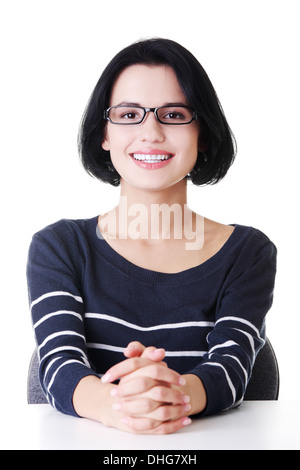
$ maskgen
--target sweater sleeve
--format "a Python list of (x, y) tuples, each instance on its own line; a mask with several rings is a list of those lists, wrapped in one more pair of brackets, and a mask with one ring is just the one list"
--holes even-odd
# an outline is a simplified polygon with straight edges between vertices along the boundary
[(40, 382), (50, 404), (58, 410), (67, 414), (77, 416), (72, 401), (74, 391), (78, 383), (86, 375), (97, 375), (92, 369), (88, 361), (83, 321), (84, 305), (80, 287), (80, 271), (77, 267), (76, 239), (65, 223), (61, 222), (46, 228), (34, 235), (30, 246), (27, 267), (27, 277), (30, 308), (40, 364), (39, 372)]
[(247, 242), (238, 259), (228, 276), (217, 306), (215, 326), (208, 336), (208, 351), (201, 363), (190, 372), (200, 377), (206, 390), (207, 396), (207, 406), (200, 416), (213, 414), (239, 405), (242, 401), (250, 378), (257, 353), (264, 345), (266, 336), (265, 317), (272, 304), (276, 265), (276, 247), (262, 232), (256, 231), (255, 240)]

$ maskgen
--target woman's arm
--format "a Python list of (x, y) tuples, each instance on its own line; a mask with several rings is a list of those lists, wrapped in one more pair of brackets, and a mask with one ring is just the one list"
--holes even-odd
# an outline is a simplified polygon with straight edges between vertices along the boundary
[(202, 416), (209, 415), (238, 406), (242, 402), (257, 354), (265, 342), (266, 332), (265, 317), (272, 304), (276, 266), (276, 248), (266, 236), (255, 230), (246, 242), (237, 262), (233, 265), (224, 282), (222, 295), (216, 309), (215, 324), (211, 332), (207, 335), (208, 351), (202, 358), (201, 362), (191, 370), (186, 372), (197, 375), (201, 379), (207, 394), (207, 403)]
[(33, 329), (37, 345), (37, 352), (39, 360), (39, 377), (41, 385), (50, 404), (57, 410), (77, 417), (72, 401), (74, 390), (80, 380), (87, 376), (98, 375), (93, 369), (89, 361), (86, 343), (84, 320), (85, 307), (81, 289), (80, 268), (74, 263), (83, 264), (76, 250), (76, 241), (66, 222), (62, 221), (45, 228), (33, 236), (29, 251), (27, 269), (28, 290)]

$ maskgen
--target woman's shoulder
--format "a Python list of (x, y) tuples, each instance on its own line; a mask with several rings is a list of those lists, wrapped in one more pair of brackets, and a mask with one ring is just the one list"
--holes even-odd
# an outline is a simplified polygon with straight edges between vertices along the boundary
[(38, 230), (34, 235), (42, 237), (53, 234), (59, 235), (63, 235), (71, 232), (76, 233), (89, 231), (91, 227), (94, 227), (96, 231), (97, 221), (97, 217), (91, 217), (93, 218), (77, 219), (73, 219), (63, 218), (49, 224)]
[(225, 224), (212, 220), (205, 218), (204, 221), (205, 221), (204, 225), (205, 235), (206, 239), (224, 240), (226, 242), (231, 236), (235, 231), (235, 235), (238, 235), (238, 238), (245, 237), (250, 239), (254, 242), (260, 243), (265, 243), (272, 242), (267, 234), (261, 230), (255, 227), (249, 225), (245, 225), (236, 223), (229, 224)]
[(86, 219), (68, 219), (66, 218), (58, 220), (42, 228), (33, 234), (30, 246), (30, 252), (37, 250), (44, 253), (49, 252), (53, 253), (55, 252), (65, 256), (74, 257), (78, 256), (79, 253), (86, 253), (95, 238), (97, 222), (97, 217)]
[(275, 245), (268, 235), (258, 228), (249, 225), (235, 224), (227, 225), (206, 219), (205, 228), (205, 238), (208, 246), (216, 247), (215, 251), (219, 250), (223, 255), (236, 257), (240, 259), (244, 258), (250, 260), (257, 257), (266, 256), (276, 257), (277, 250)]
[(232, 224), (237, 232), (237, 234), (240, 234), (240, 238), (244, 236), (248, 243), (259, 248), (262, 247), (267, 246), (271, 246), (275, 247), (275, 245), (269, 235), (260, 229), (249, 225)]

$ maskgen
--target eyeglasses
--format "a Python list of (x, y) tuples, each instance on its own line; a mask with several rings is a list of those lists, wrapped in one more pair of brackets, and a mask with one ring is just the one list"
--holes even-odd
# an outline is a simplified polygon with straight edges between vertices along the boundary
[(148, 112), (153, 112), (158, 122), (169, 125), (181, 125), (188, 124), (197, 119), (197, 113), (192, 108), (185, 106), (165, 106), (154, 108), (148, 108), (136, 106), (119, 105), (121, 106), (113, 106), (104, 111), (104, 118), (113, 124), (128, 125), (140, 124), (144, 119)]

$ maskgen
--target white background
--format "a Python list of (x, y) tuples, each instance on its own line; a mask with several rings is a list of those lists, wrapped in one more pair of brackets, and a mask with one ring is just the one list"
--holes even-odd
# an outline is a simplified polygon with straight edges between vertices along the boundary
[(138, 39), (157, 36), (173, 39), (185, 46), (199, 59), (212, 80), (238, 143), (238, 154), (235, 162), (224, 181), (215, 186), (203, 188), (189, 187), (189, 203), (198, 212), (224, 223), (236, 223), (254, 226), (264, 231), (278, 247), (278, 268), (274, 304), (268, 316), (268, 334), (277, 353), (281, 374), (281, 400), (298, 400), (300, 381), (298, 352), (299, 348), (299, 186), (299, 21), (297, 0), (150, 0), (146, 1), (58, 0), (2, 0), (0, 4), (1, 75), (1, 272), (1, 416), (15, 415), (18, 406), (26, 406), (26, 384), (28, 363), (34, 344), (28, 307), (25, 273), (28, 247), (33, 233), (60, 218), (87, 218), (104, 212), (118, 202), (119, 190), (99, 182), (86, 174), (79, 162), (76, 143), (78, 127), (85, 105), (104, 67), (119, 50)]

